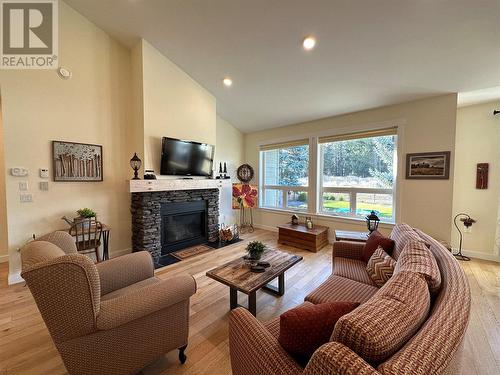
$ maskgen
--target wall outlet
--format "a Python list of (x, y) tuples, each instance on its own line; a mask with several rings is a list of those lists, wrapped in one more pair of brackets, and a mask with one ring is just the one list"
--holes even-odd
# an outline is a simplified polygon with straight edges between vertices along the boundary
[(39, 172), (40, 176), (40, 178), (49, 178), (49, 170), (45, 168), (40, 168)]
[(28, 189), (28, 181), (20, 181), (18, 185), (19, 187), (19, 191), (27, 191)]
[(41, 181), (39, 184), (39, 189), (43, 191), (48, 191), (49, 189), (49, 185), (48, 181)]
[(33, 195), (30, 193), (24, 193), (20, 194), (20, 202), (23, 203), (28, 203), (33, 202)]

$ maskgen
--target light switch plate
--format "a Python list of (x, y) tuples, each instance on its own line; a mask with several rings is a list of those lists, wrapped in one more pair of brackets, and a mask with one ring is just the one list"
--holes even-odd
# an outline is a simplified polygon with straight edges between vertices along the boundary
[(21, 193), (20, 196), (20, 202), (22, 203), (26, 203), (33, 202), (33, 195), (29, 193)]
[(46, 181), (41, 181), (39, 184), (39, 189), (43, 191), (48, 191), (49, 189), (49, 183)]
[(40, 178), (49, 178), (49, 170), (45, 168), (40, 168), (39, 172), (40, 174)]
[(28, 181), (20, 181), (18, 185), (19, 187), (19, 191), (27, 191), (28, 189)]

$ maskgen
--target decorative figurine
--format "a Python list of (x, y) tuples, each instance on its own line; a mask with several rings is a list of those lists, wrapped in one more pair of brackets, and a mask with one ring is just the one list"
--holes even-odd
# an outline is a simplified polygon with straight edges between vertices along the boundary
[(305, 224), (308, 229), (313, 229), (313, 223), (311, 217), (306, 217)]
[(291, 224), (294, 225), (298, 225), (299, 223), (299, 217), (297, 215), (293, 214), (291, 218)]

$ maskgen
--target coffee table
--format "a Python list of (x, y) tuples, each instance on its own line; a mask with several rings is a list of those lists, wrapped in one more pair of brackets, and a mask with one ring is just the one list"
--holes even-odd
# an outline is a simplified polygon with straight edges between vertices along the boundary
[[(251, 271), (249, 266), (245, 264), (243, 259), (239, 258), (211, 270), (207, 271), (206, 275), (211, 278), (230, 287), (230, 309), (238, 308), (237, 297), (238, 291), (248, 295), (248, 310), (256, 317), (256, 292), (260, 289), (278, 296), (282, 296), (285, 291), (285, 280), (284, 275), (285, 271), (302, 260), (301, 256), (291, 254), (273, 249), (268, 249), (262, 256), (261, 261), (269, 262), (271, 266), (262, 273), (255, 273)], [(278, 280), (278, 288), (267, 284), (277, 278)]]

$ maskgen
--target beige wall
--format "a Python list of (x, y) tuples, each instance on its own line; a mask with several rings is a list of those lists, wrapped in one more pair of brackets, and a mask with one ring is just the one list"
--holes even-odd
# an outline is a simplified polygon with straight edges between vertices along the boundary
[[(130, 51), (119, 44), (63, 2), (59, 2), (60, 6), (60, 63), (72, 71), (73, 78), (62, 81), (54, 71), (0, 71), (0, 85), (2, 95), (6, 168), (17, 167), (27, 167), (30, 173), (27, 178), (6, 176), (9, 245), (11, 275), (19, 270), (19, 258), (16, 249), (29, 239), (33, 233), (38, 235), (67, 226), (60, 218), (64, 215), (75, 216), (75, 209), (87, 206), (97, 211), (99, 219), (111, 226), (110, 251), (114, 252), (130, 248), (130, 198), (125, 180), (130, 177), (131, 171), (128, 162), (131, 156), (127, 143), (127, 130), (130, 125)], [(38, 189), (38, 168), (49, 168), (52, 176), (51, 140), (64, 140), (103, 145), (104, 181), (88, 183), (76, 182), (49, 182), (49, 191), (45, 192)], [(34, 202), (20, 204), (19, 199), (18, 183), (25, 180), (29, 182), (29, 190), (33, 194)]]
[[(216, 117), (216, 137), (215, 160), (214, 168), (217, 175), (219, 162), (227, 162), (227, 169), (232, 181), (237, 183), (236, 170), (244, 161), (244, 135), (230, 123), (218, 116)], [(220, 200), (220, 207), (221, 221), (228, 225), (236, 223), (239, 219), (239, 211), (232, 209), (231, 201), (232, 190), (222, 191), (225, 198)]]
[[(452, 160), (455, 143), (456, 108), (456, 94), (450, 94), (412, 102), (395, 105), (334, 117), (263, 131), (245, 135), (246, 159), (258, 172), (259, 155), (258, 150), (259, 143), (292, 136), (303, 137), (315, 133), (338, 129), (352, 129), (374, 123), (402, 124), (402, 135), (399, 139), (401, 150), (399, 157), (398, 188), (398, 221), (406, 222), (425, 231), (439, 239), (450, 240), (451, 227), (453, 180), (453, 162), (449, 180), (433, 181), (420, 181), (403, 179), (405, 153), (433, 151), (452, 151)], [(317, 223), (339, 229), (362, 230), (365, 226), (364, 222), (350, 221), (346, 219), (325, 219), (315, 218)], [(289, 214), (272, 213), (262, 210), (255, 215), (256, 222), (262, 225), (273, 227), (288, 220)], [(390, 230), (390, 226), (381, 226), (386, 232)]]
[[(457, 122), (454, 190), (453, 213), (466, 213), (478, 221), (472, 228), (472, 232), (464, 234), (463, 249), (472, 256), (480, 256), (500, 260), (499, 246), (500, 242), (500, 148), (498, 144), (500, 140), (500, 117), (493, 117), (493, 109), (500, 109), (500, 101), (489, 103), (459, 108), (457, 112)], [(489, 163), (489, 180), (488, 189), (484, 190), (475, 189), (476, 179), (476, 163)], [(458, 248), (458, 232), (453, 228), (452, 237), (454, 246)]]
[(182, 139), (197, 141), (214, 145), (216, 141), (216, 100), (211, 94), (146, 41), (142, 39), (142, 62), (143, 80), (142, 84), (143, 94), (144, 140), (144, 165), (146, 169), (154, 169), (158, 175), (160, 171), (161, 138), (165, 136)]
[(3, 124), (2, 119), (1, 100), (0, 102), (0, 262), (4, 262), (8, 261), (8, 237), (7, 216), (6, 195), (5, 180), (5, 168), (4, 149), (4, 145)]

